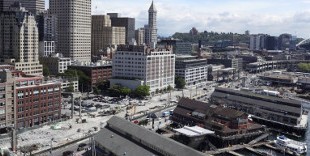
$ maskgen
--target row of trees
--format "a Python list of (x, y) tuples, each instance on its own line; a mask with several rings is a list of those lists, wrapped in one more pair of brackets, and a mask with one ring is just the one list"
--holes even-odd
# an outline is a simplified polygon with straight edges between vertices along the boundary
[(250, 38), (250, 35), (231, 33), (233, 32), (225, 33), (222, 32), (220, 33), (210, 31), (212, 32), (203, 31), (205, 32), (199, 33), (196, 35), (192, 35), (189, 33), (176, 33), (171, 37), (175, 38), (180, 39), (186, 42), (197, 43), (198, 43), (199, 40), (201, 40), (203, 44), (208, 45), (215, 45), (213, 44), (220, 40), (230, 40), (236, 42), (241, 42), (245, 43), (249, 42)]
[(303, 72), (310, 73), (310, 63), (299, 63), (298, 65), (298, 69)]
[(108, 93), (112, 96), (116, 97), (123, 96), (132, 96), (142, 98), (150, 95), (150, 87), (145, 85), (138, 86), (135, 90), (132, 90), (126, 87), (124, 87), (120, 85), (113, 85), (115, 86), (111, 86), (108, 90)]

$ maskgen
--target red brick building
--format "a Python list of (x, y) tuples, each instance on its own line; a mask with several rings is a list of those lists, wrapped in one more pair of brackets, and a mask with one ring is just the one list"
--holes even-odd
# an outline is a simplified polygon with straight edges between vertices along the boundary
[(110, 79), (112, 76), (112, 64), (110, 63), (105, 64), (99, 63), (94, 63), (96, 64), (86, 65), (74, 65), (68, 66), (68, 69), (73, 69), (83, 71), (86, 75), (90, 77), (91, 81), (91, 86), (95, 86), (95, 84), (101, 81), (105, 81)]
[(40, 125), (49, 122), (60, 119), (61, 115), (61, 83), (56, 82), (43, 82), (43, 77), (20, 77), (16, 79), (16, 111), (17, 117), (16, 121), (17, 125), (16, 128), (27, 127), (32, 127), (36, 125)]

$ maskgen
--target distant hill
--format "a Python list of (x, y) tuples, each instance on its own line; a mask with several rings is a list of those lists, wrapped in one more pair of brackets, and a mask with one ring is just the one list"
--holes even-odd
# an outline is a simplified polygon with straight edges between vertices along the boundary
[(196, 35), (192, 35), (189, 33), (180, 33), (178, 32), (171, 36), (175, 39), (179, 39), (185, 41), (185, 42), (198, 43), (199, 40), (201, 40), (204, 45), (214, 45), (217, 41), (222, 40), (230, 40), (235, 42), (233, 43), (238, 43), (240, 42), (245, 43), (249, 43), (250, 39), (250, 37), (249, 35), (233, 33), (224, 33), (210, 32), (204, 31), (206, 32), (199, 33)]

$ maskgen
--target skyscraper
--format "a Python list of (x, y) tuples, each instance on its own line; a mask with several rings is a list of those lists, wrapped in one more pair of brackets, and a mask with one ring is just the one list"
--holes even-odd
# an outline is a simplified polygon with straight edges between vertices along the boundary
[(45, 9), (45, 4), (44, 0), (0, 0), (0, 12), (3, 11), (9, 11), (10, 6), (15, 2), (19, 1), (22, 5), (22, 7), (25, 7), (25, 9), (33, 13), (43, 12)]
[(111, 26), (114, 27), (125, 27), (126, 29), (126, 43), (129, 44), (135, 39), (135, 18), (123, 17), (118, 17), (118, 14), (116, 13), (108, 13), (109, 17), (110, 15), (111, 21)]
[(32, 13), (26, 11), (18, 2), (11, 6), (11, 11), (2, 12), (0, 15), (0, 34), (2, 34), (0, 37), (0, 57), (2, 62), (14, 65), (16, 69), (22, 71), (27, 74), (34, 75), (42, 75), (42, 65), (39, 64), (39, 50), (38, 31), (37, 24), (35, 18)]
[(135, 38), (137, 45), (144, 45), (145, 41), (145, 29), (144, 28), (140, 28), (136, 30), (135, 33)]
[[(43, 0), (17, 0), (15, 1), (19, 1), (22, 5), (22, 7), (25, 7), (25, 9), (35, 14), (42, 12), (45, 10), (45, 1)], [(14, 1), (14, 0), (10, 0), (13, 1)]]
[(150, 7), (148, 13), (149, 11), (148, 23), (148, 27), (149, 39), (147, 43), (148, 45), (152, 45), (157, 43), (157, 11), (155, 7), (153, 0), (152, 3)]
[(65, 57), (69, 57), (74, 60), (90, 62), (91, 60), (91, 0), (50, 0), (49, 4), (51, 13), (56, 15), (57, 17), (58, 36), (57, 53), (62, 53)]
[(117, 45), (125, 44), (126, 36), (126, 31), (125, 27), (112, 27), (111, 24), (111, 20), (109, 15), (92, 15), (92, 55), (98, 55), (100, 50), (105, 50), (107, 47)]

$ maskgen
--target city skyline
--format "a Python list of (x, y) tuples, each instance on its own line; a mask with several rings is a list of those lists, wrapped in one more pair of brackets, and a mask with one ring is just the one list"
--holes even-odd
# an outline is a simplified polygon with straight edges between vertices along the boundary
[[(154, 2), (158, 10), (158, 34), (162, 36), (169, 36), (177, 32), (188, 32), (192, 27), (196, 27), (200, 32), (205, 30), (219, 32), (228, 32), (243, 33), (247, 30), (254, 34), (257, 33), (265, 33), (273, 35), (279, 35), (283, 33), (289, 33), (299, 37), (308, 38), (310, 37), (310, 30), (306, 28), (310, 26), (310, 0), (304, 0), (297, 1), (291, 0), (276, 0), (272, 1), (262, 0), (249, 1), (243, 0), (221, 0), (221, 2), (196, 0), (195, 1), (175, 0), (171, 0), (167, 1), (163, 0), (155, 0)], [(123, 16), (136, 18), (136, 28), (143, 27), (144, 24), (147, 24), (147, 11), (152, 1), (138, 0), (127, 1), (123, 0), (116, 0), (112, 1), (102, 0), (92, 0), (92, 14), (105, 14), (111, 12), (118, 12)]]

